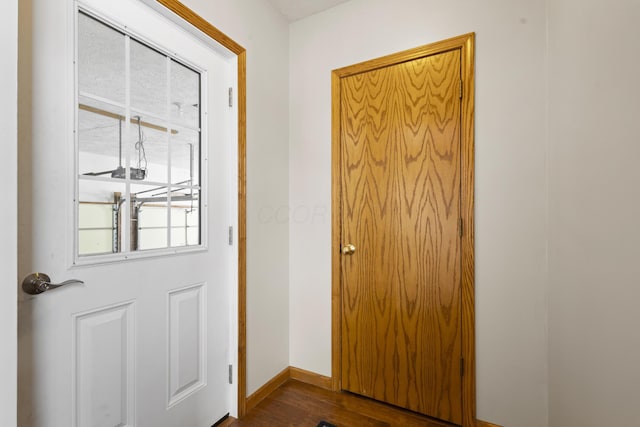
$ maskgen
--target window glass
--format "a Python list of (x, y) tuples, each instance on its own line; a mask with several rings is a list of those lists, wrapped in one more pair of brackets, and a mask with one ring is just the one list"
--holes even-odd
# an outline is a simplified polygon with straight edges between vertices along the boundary
[(125, 104), (125, 35), (84, 14), (80, 13), (78, 17), (78, 86), (80, 93), (86, 93), (96, 97), (101, 97), (120, 104)]
[(78, 186), (77, 209), (77, 254), (81, 257), (194, 246), (201, 245), (201, 128), (201, 74), (168, 55), (80, 11), (78, 18), (78, 52), (77, 157)]
[(77, 119), (78, 123), (78, 168), (80, 174), (88, 176), (96, 176), (120, 178), (125, 178), (114, 173), (114, 169), (124, 167), (125, 146), (126, 142), (124, 136), (126, 132), (125, 112), (124, 108), (115, 106), (86, 97), (79, 96)]
[(130, 166), (135, 174), (138, 174), (139, 181), (160, 182), (168, 182), (168, 168), (169, 158), (167, 126), (167, 122), (147, 116), (146, 117), (141, 113), (134, 111), (131, 121), (131, 125), (129, 129), (128, 138), (130, 154)]
[(157, 204), (149, 203), (139, 205), (138, 212), (138, 233), (137, 250), (144, 250), (164, 248), (168, 247), (167, 222), (167, 210), (166, 203), (159, 203)]
[(182, 126), (198, 130), (200, 126), (200, 74), (177, 62), (172, 59), (170, 68), (171, 76), (171, 103), (170, 107), (171, 121)]
[(199, 192), (196, 190), (186, 189), (179, 189), (172, 193), (171, 208), (171, 247), (184, 246), (190, 246), (199, 245), (200, 228), (199, 207)]
[(119, 183), (80, 181), (78, 211), (78, 251), (81, 256), (100, 254), (108, 254), (120, 252), (122, 236), (121, 229), (124, 202), (123, 195), (124, 186)]
[(150, 114), (160, 118), (166, 118), (168, 107), (168, 84), (167, 75), (168, 57), (149, 47), (132, 39), (131, 44), (131, 106), (136, 110)]
[(175, 134), (171, 134), (171, 147), (172, 155), (171, 182), (177, 185), (190, 185), (197, 186), (200, 182), (200, 132), (179, 127)]

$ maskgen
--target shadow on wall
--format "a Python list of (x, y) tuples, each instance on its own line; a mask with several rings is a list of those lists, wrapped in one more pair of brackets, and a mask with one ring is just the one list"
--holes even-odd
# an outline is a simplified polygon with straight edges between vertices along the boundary
[(330, 210), (328, 206), (324, 205), (308, 205), (302, 204), (294, 206), (285, 205), (275, 206), (264, 206), (259, 209), (257, 214), (259, 223), (264, 224), (284, 224), (286, 223), (315, 225), (330, 224), (331, 220)]

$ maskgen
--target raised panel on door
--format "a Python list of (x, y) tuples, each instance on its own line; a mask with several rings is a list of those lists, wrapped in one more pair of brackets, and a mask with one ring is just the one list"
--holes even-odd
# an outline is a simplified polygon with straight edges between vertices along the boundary
[(205, 339), (206, 335), (206, 309), (205, 300), (206, 296), (205, 283), (172, 291), (168, 295), (168, 314), (169, 318), (168, 335), (168, 353), (169, 357), (168, 378), (169, 389), (168, 400), (168, 406), (173, 406), (206, 385), (206, 367), (207, 347)]
[(74, 377), (72, 404), (75, 411), (73, 425), (103, 427), (121, 426), (126, 427), (135, 425), (135, 392), (134, 388), (135, 360), (134, 348), (135, 326), (135, 305), (132, 301), (126, 303), (74, 315), (74, 350), (73, 359)]
[(456, 50), (352, 75), (341, 80), (341, 201), (343, 245), (353, 244), (355, 250), (342, 256), (342, 385), (343, 389), (459, 424), (462, 420), (461, 339), (461, 240), (459, 235), (461, 150), (460, 52)]
[(228, 105), (228, 89), (235, 84), (236, 61), (233, 56), (207, 44), (139, 0), (34, 0), (32, 13), (24, 16), (24, 55), (34, 60), (25, 66), (23, 84), (31, 94), (32, 105), (22, 105), (23, 126), (32, 134), (22, 136), (20, 165), (20, 276), (37, 271), (49, 274), (54, 283), (73, 278), (84, 281), (35, 295), (19, 294), (19, 423), (20, 427), (153, 426), (163, 427), (211, 425), (232, 410), (234, 385), (228, 384), (228, 370), (234, 353), (230, 348), (230, 287), (236, 280), (229, 266), (236, 263), (237, 247), (228, 245), (228, 227), (235, 223), (230, 214), (236, 211), (229, 164), (236, 159), (233, 127), (237, 125), (237, 109)]

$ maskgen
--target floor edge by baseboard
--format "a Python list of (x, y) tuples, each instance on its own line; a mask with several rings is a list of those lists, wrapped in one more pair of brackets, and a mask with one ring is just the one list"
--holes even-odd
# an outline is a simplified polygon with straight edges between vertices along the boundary
[(270, 380), (249, 396), (247, 397), (246, 406), (246, 411), (247, 413), (256, 406), (270, 394), (279, 388), (283, 384), (290, 379), (290, 367), (287, 367), (278, 374)]
[(246, 402), (247, 413), (256, 406), (270, 394), (276, 390), (287, 381), (291, 379), (319, 387), (324, 389), (331, 390), (332, 388), (331, 378), (313, 372), (298, 368), (289, 366), (284, 369), (270, 380), (249, 396), (247, 398)]
[[(286, 382), (291, 379), (299, 381), (303, 383), (319, 387), (328, 390), (332, 390), (332, 378), (310, 371), (299, 368), (288, 366), (253, 393), (247, 397), (247, 413), (273, 392)], [(476, 427), (501, 427), (499, 425), (477, 419)]]
[(290, 378), (301, 382), (319, 387), (328, 390), (332, 390), (332, 379), (326, 376), (302, 369), (294, 367), (290, 367)]

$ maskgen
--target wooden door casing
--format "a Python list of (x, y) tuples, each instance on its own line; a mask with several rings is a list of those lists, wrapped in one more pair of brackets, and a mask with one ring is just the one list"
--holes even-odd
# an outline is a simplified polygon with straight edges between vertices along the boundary
[(238, 326), (237, 337), (238, 341), (237, 350), (237, 410), (239, 418), (246, 413), (247, 400), (246, 385), (246, 255), (246, 131), (246, 61), (246, 49), (178, 0), (154, 0), (157, 4), (165, 8), (168, 12), (176, 15), (231, 52), (236, 56), (237, 64), (237, 82), (238, 88), (237, 101), (238, 105), (237, 150), (238, 161), (237, 168), (238, 229), (237, 233), (238, 247), (238, 271), (237, 308)]
[[(466, 426), (475, 425), (475, 385), (473, 308), (473, 34), (456, 38), (334, 71), (333, 78), (333, 228), (333, 387), (347, 390)], [(340, 247), (347, 244), (356, 245), (354, 255), (340, 255)]]

